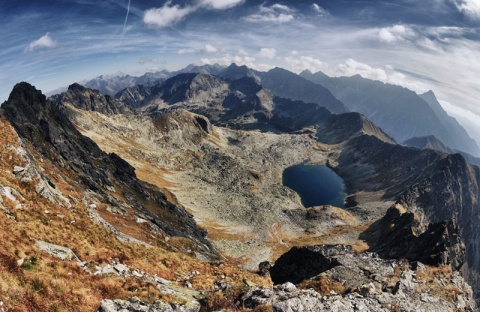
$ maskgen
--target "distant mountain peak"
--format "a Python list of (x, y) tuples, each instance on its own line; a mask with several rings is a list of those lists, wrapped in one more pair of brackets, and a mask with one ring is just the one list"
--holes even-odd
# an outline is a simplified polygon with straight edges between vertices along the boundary
[(86, 90), (87, 88), (82, 85), (78, 83), (74, 83), (72, 84), (68, 87), (68, 91), (72, 91), (73, 92), (77, 91), (82, 92)]

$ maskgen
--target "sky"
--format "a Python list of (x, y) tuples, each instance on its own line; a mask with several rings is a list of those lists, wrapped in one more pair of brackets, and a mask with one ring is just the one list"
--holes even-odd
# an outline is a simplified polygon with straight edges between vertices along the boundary
[(299, 73), (303, 70), (321, 71), (331, 76), (348, 76), (359, 74), (364, 77), (407, 87), (419, 93), (433, 90), (447, 112), (458, 120), (480, 145), (480, 0), (387, 0), (383, 1), (343, 0), (276, 1), (222, 0), (163, 1), (147, 0), (0, 0), (0, 18), (2, 25), (0, 36), (0, 103), (7, 99), (12, 88), (17, 82), (27, 81), (46, 93), (76, 82), (102, 75), (128, 74), (139, 75), (149, 71), (177, 70), (191, 64), (215, 64), (228, 65), (233, 62), (260, 70), (268, 70), (277, 66)]

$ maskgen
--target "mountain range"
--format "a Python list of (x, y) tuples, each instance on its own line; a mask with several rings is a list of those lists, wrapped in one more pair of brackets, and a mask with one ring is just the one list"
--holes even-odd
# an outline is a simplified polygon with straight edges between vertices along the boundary
[(339, 99), (344, 103), (349, 110), (362, 113), (383, 129), (399, 142), (403, 142), (411, 138), (432, 135), (439, 139), (451, 148), (469, 153), (475, 156), (479, 156), (479, 149), (475, 141), (469, 137), (464, 128), (453, 118), (447, 115), (431, 90), (421, 95), (402, 87), (366, 79), (360, 76), (331, 78), (320, 71), (314, 74), (308, 71), (304, 71), (299, 75), (326, 87)]
[[(233, 64), (228, 67), (210, 66), (190, 68), (118, 90), (112, 87), (108, 94), (74, 83), (66, 91), (48, 98), (26, 82), (18, 83), (0, 109), (2, 153), (0, 184), (0, 217), (5, 225), (5, 239), (0, 242), (0, 275), (10, 288), (0, 284), (6, 307), (47, 312), (64, 306), (74, 310), (123, 311), (166, 309), (170, 311), (205, 311), (249, 309), (298, 310), (310, 306), (352, 311), (361, 306), (368, 310), (456, 310), (475, 310), (480, 288), (480, 232), (476, 223), (480, 215), (479, 196), (480, 168), (440, 140), (446, 128), (466, 146), (470, 142), (461, 127), (442, 110), (431, 93), (419, 96), (409, 90), (360, 78), (321, 78), (330, 81), (329, 86), (310, 81), (322, 73), (297, 75), (277, 67), (265, 73)], [(298, 164), (328, 166), (343, 179), (346, 189), (345, 209), (326, 205), (304, 208), (298, 194), (281, 183), (284, 170)], [(401, 129), (386, 130), (373, 119), (381, 115), (380, 120), (400, 118), (386, 114), (382, 109), (401, 115), (399, 98), (414, 102), (422, 118), (432, 121), (416, 127), (417, 118)], [(354, 110), (336, 92), (348, 99), (359, 97), (358, 110), (372, 108), (363, 101), (375, 89), (379, 114), (366, 115)], [(427, 130), (438, 131), (425, 138), (410, 138)], [(338, 91), (345, 81), (351, 81), (350, 90)], [(120, 87), (111, 76), (106, 85)], [(400, 135), (408, 136), (403, 145), (397, 144)], [(447, 125), (433, 125), (443, 119)], [(390, 104), (380, 104), (394, 96)]]
[[(267, 72), (256, 71), (245, 66), (239, 66), (232, 64), (226, 68), (216, 65), (195, 66), (191, 65), (179, 71), (173, 72), (163, 72), (145, 74), (149, 76), (160, 76), (164, 79), (175, 76), (181, 73), (196, 73), (209, 74), (229, 80), (236, 80), (243, 77), (250, 77), (277, 96), (293, 100), (298, 100), (308, 103), (315, 103), (328, 109), (333, 113), (341, 113), (349, 111), (356, 112), (363, 114), (384, 130), (389, 135), (398, 142), (403, 142), (412, 138), (433, 135), (453, 150), (461, 151), (474, 156), (480, 156), (480, 150), (477, 144), (457, 121), (446, 113), (431, 90), (421, 95), (402, 87), (363, 78), (359, 75), (351, 77), (330, 77), (321, 72), (313, 73), (305, 71), (299, 75), (280, 68), (275, 68)], [(156, 96), (150, 94), (156, 87), (164, 83), (159, 80), (144, 84), (138, 82), (145, 80), (145, 75), (132, 82), (125, 91), (120, 86), (125, 77), (118, 77), (118, 83), (111, 77), (107, 79), (98, 78), (84, 84), (88, 87), (97, 87), (101, 84), (109, 85), (107, 94), (116, 94), (131, 105), (139, 105), (145, 101), (145, 97), (152, 99)], [(130, 93), (131, 100), (126, 93)]]

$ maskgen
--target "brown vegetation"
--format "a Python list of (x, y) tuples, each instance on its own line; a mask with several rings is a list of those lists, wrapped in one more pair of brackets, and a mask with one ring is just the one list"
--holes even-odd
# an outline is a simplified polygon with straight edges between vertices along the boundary
[[(115, 275), (99, 276), (87, 273), (75, 261), (62, 261), (39, 250), (35, 244), (38, 239), (71, 248), (82, 261), (91, 269), (100, 264), (111, 263), (114, 258), (131, 267), (174, 281), (181, 276), (187, 276), (194, 271), (198, 271), (201, 277), (194, 277), (189, 280), (195, 290), (212, 290), (214, 282), (222, 276), (230, 283), (239, 287), (243, 284), (243, 279), (247, 278), (260, 285), (268, 285), (269, 281), (265, 278), (239, 269), (234, 264), (227, 261), (211, 263), (197, 260), (193, 255), (169, 251), (164, 248), (181, 250), (189, 248), (188, 243), (181, 239), (171, 239), (168, 247), (164, 241), (162, 247), (149, 248), (141, 245), (122, 243), (107, 230), (90, 219), (85, 205), (72, 203), (72, 207), (68, 208), (57, 205), (38, 195), (35, 191), (35, 181), (31, 183), (24, 183), (15, 178), (12, 170), (14, 165), (25, 166), (27, 161), (15, 151), (20, 145), (18, 136), (8, 122), (0, 117), (0, 185), (13, 188), (24, 197), (17, 202), (10, 200), (4, 196), (2, 205), (9, 211), (9, 215), (0, 210), (0, 292), (0, 298), (6, 311), (93, 311), (98, 307), (101, 300), (107, 298), (128, 298), (134, 296), (151, 302), (160, 299), (168, 302), (176, 299), (161, 293), (153, 285), (132, 277), (122, 278)], [(69, 181), (75, 181), (75, 177), (69, 172), (45, 160), (39, 161), (42, 157), (31, 151), (34, 158), (55, 185), (58, 190), (80, 203), (84, 196), (83, 191)], [(133, 234), (137, 225), (134, 219), (107, 212), (101, 203), (98, 208), (103, 211), (102, 215), (117, 218), (116, 224), (124, 223), (124, 228), (128, 234)], [(142, 234), (139, 238), (144, 240), (150, 238)], [(22, 204), (22, 209), (17, 208), (18, 203)], [(19, 259), (23, 259), (23, 263), (19, 265)], [(144, 229), (143, 233), (147, 233), (148, 229)]]

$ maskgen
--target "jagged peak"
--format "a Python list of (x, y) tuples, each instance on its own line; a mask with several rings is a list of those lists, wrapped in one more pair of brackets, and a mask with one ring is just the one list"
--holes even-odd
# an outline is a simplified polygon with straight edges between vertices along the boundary
[(308, 69), (303, 70), (300, 74), (300, 75), (305, 74), (309, 75), (313, 75), (313, 72)]
[(27, 82), (23, 81), (24, 82), (20, 82), (15, 85), (10, 94), (10, 96), (14, 95), (19, 92), (38, 93), (42, 94), (43, 95), (41, 91), (37, 89), (36, 88), (36, 87), (31, 84)]
[(46, 103), (47, 99), (45, 95), (39, 90), (34, 86), (27, 82), (20, 82), (15, 85), (11, 92), (7, 101), (2, 104), (2, 108), (5, 114), (13, 118), (24, 118), (28, 119), (32, 118), (37, 114), (36, 111), (38, 110), (37, 106), (42, 106)]
[(68, 87), (68, 91), (79, 92), (83, 92), (88, 89), (82, 85), (78, 83), (74, 83), (72, 84)]

